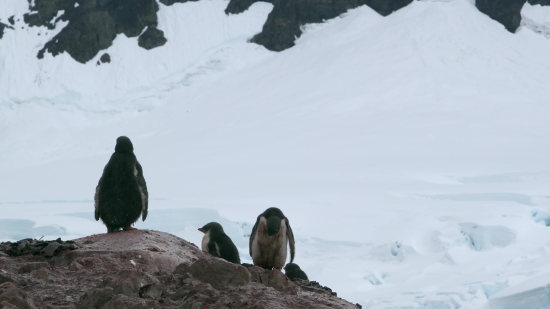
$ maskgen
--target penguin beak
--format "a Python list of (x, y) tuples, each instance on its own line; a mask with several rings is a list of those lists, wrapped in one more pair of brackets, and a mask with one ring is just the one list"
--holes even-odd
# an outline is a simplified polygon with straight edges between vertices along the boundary
[(199, 231), (203, 233), (205, 233), (204, 229), (200, 228), (198, 228), (198, 232)]

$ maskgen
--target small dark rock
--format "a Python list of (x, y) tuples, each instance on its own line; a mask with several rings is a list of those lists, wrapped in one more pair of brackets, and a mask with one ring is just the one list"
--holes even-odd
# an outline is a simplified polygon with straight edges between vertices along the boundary
[(149, 50), (163, 45), (168, 41), (164, 36), (164, 32), (154, 27), (148, 27), (144, 33), (139, 36), (138, 41), (138, 45), (143, 48)]
[(53, 257), (58, 251), (60, 244), (57, 242), (50, 242), (44, 249), (43, 248), (45, 257)]
[[(108, 53), (104, 53), (100, 58), (101, 63), (109, 63), (111, 62), (111, 58), (109, 54)], [(74, 247), (74, 244), (73, 245)]]
[(156, 299), (160, 299), (162, 294), (165, 290), (166, 289), (164, 286), (157, 284), (149, 284), (144, 286), (139, 289), (139, 297), (144, 298), (156, 300)]
[(14, 19), (14, 15), (12, 15), (12, 16), (8, 18), (8, 22), (13, 26), (15, 23)]

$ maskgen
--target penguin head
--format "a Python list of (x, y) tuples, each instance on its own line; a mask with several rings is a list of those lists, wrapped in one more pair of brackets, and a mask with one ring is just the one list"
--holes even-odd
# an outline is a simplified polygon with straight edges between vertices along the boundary
[(133, 153), (133, 145), (129, 138), (125, 136), (121, 136), (119, 137), (118, 137), (116, 142), (115, 151), (117, 153)]
[(278, 234), (281, 226), (281, 222), (285, 217), (281, 210), (275, 207), (272, 207), (263, 212), (261, 216), (263, 216), (267, 221), (267, 228), (268, 236), (272, 236)]
[(268, 236), (273, 236), (279, 233), (280, 228), (281, 224), (281, 218), (280, 218), (276, 216), (272, 216), (268, 218), (267, 219), (267, 228)]
[(200, 231), (206, 234), (206, 233), (210, 232), (210, 235), (214, 235), (225, 234), (223, 228), (219, 223), (215, 222), (211, 222), (198, 229)]

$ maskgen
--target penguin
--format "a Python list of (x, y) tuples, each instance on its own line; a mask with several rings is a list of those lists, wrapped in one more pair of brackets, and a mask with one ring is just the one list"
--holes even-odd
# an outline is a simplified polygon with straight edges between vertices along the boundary
[(231, 238), (226, 235), (222, 227), (219, 223), (215, 222), (211, 222), (198, 229), (205, 234), (202, 240), (202, 250), (209, 253), (215, 257), (219, 257), (233, 263), (240, 264), (240, 260), (239, 253)]
[(125, 231), (134, 230), (131, 225), (137, 221), (141, 215), (144, 222), (148, 213), (148, 192), (143, 174), (142, 168), (133, 151), (133, 145), (129, 138), (125, 136), (119, 136), (116, 141), (115, 151), (106, 165), (97, 185), (94, 198), (95, 204), (95, 218), (97, 222), (100, 218), (107, 228), (107, 233), (118, 232), (121, 228)]
[(296, 279), (309, 280), (307, 276), (304, 271), (302, 271), (300, 267), (297, 264), (293, 263), (289, 263), (284, 267), (285, 273), (285, 274), (291, 281), (295, 281)]
[(293, 261), (295, 253), (295, 245), (294, 236), (288, 220), (280, 209), (273, 207), (266, 210), (258, 216), (257, 220), (253, 228), (249, 242), (249, 252), (253, 260), (254, 265), (267, 269), (277, 268), (280, 271), (285, 264), (287, 256), (287, 243), (290, 247), (291, 262)]

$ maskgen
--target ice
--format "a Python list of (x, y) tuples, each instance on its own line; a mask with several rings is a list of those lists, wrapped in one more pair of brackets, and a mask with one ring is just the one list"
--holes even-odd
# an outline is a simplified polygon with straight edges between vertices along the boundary
[(514, 309), (518, 308), (527, 309), (533, 309), (550, 308), (550, 275), (539, 276), (526, 281), (506, 289), (493, 296), (490, 301), (490, 309)]
[(487, 250), (493, 247), (507, 247), (515, 238), (515, 233), (511, 229), (501, 226), (483, 226), (473, 223), (460, 223), (462, 233), (467, 237), (467, 240), (470, 247), (477, 251)]
[(550, 226), (550, 213), (545, 211), (542, 211), (537, 209), (533, 209), (531, 212), (532, 215), (535, 222), (542, 222), (546, 225), (544, 226)]

